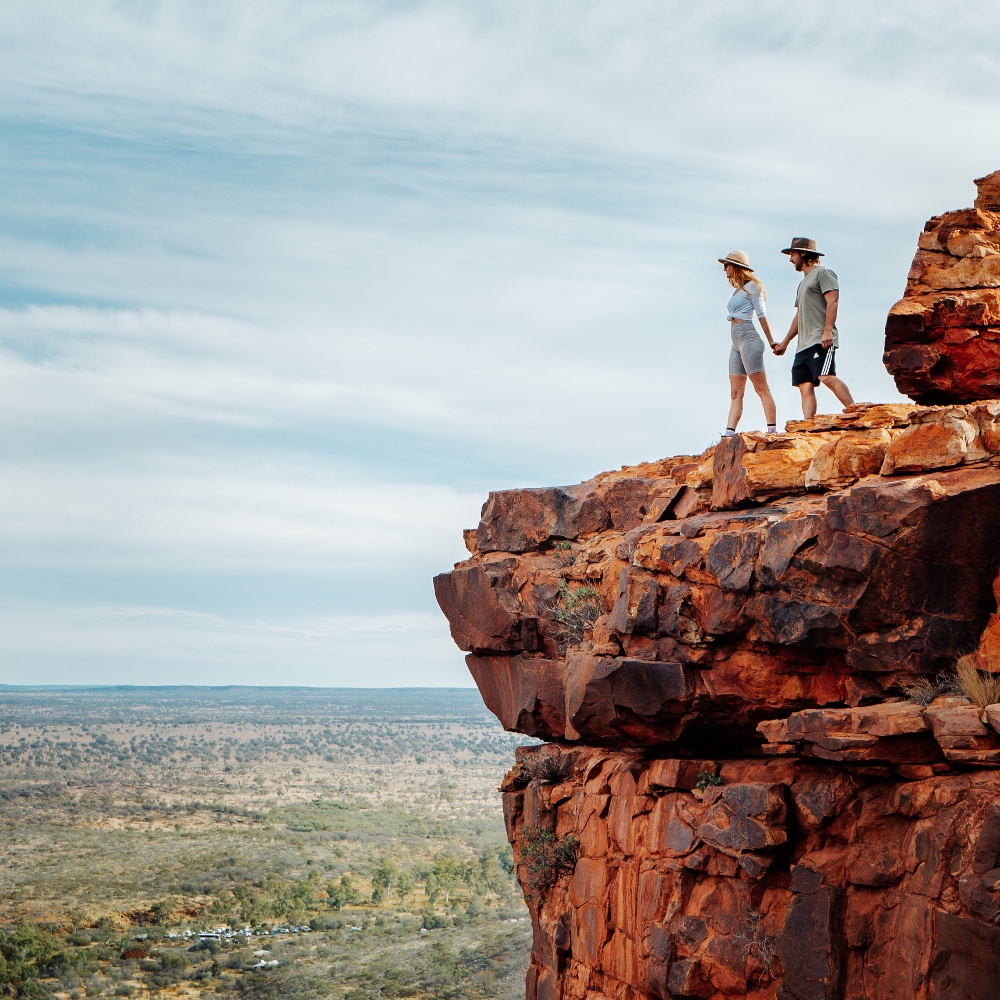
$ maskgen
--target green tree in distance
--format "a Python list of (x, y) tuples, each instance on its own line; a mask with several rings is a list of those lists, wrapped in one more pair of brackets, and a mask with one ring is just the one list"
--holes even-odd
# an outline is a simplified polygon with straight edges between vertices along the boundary
[(385, 858), (373, 869), (372, 880), (373, 891), (372, 898), (374, 902), (380, 902), (383, 898), (387, 899), (399, 877), (399, 871), (396, 865), (389, 859)]
[(328, 903), (332, 908), (336, 908), (339, 912), (346, 905), (356, 904), (360, 899), (360, 894), (350, 874), (345, 873), (338, 882), (333, 882), (328, 885), (327, 890)]
[(463, 879), (463, 866), (454, 856), (444, 855), (436, 859), (432, 866), (431, 873), (428, 877), (428, 886), (433, 878), (439, 891), (443, 891), (445, 896), (445, 905), (449, 903), (450, 893)]

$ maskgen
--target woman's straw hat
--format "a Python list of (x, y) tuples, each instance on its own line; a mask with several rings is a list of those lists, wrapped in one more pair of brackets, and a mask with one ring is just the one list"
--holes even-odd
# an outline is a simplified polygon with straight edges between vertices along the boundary
[(725, 264), (732, 264), (748, 271), (754, 272), (750, 266), (748, 254), (739, 250), (735, 250), (728, 253), (725, 258), (718, 258), (719, 262)]

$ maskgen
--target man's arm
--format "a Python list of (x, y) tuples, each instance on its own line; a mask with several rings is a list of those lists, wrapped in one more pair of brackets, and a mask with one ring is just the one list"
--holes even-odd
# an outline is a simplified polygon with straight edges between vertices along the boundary
[(839, 290), (831, 290), (824, 293), (824, 297), (826, 302), (826, 310), (823, 334), (821, 342), (824, 349), (829, 349), (833, 344), (833, 328), (837, 318), (839, 299)]
[(772, 346), (774, 354), (779, 356), (783, 354), (787, 348), (788, 344), (797, 336), (798, 328), (798, 313), (797, 309), (793, 315), (788, 334), (780, 343)]

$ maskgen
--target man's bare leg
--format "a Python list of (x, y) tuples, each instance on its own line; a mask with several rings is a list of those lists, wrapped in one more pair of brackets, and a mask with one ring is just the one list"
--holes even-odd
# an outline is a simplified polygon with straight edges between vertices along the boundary
[(807, 419), (811, 418), (816, 415), (817, 405), (814, 387), (811, 382), (805, 382), (798, 386), (801, 396), (803, 417)]
[(820, 382), (833, 392), (836, 397), (844, 407), (844, 411), (848, 412), (854, 408), (854, 400), (847, 386), (842, 380), (835, 376), (820, 376)]

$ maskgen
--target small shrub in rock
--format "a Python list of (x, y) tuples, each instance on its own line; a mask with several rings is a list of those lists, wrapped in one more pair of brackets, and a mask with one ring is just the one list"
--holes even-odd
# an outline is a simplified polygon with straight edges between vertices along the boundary
[(716, 773), (705, 770), (699, 772), (697, 779), (696, 787), (701, 791), (705, 791), (708, 786), (721, 786), (723, 783), (722, 778)]
[(747, 914), (746, 928), (736, 936), (744, 943), (744, 958), (749, 960), (760, 969), (759, 977), (769, 980), (773, 973), (773, 964), (777, 954), (774, 937), (766, 932), (763, 913), (751, 908)]
[(580, 846), (577, 840), (571, 834), (559, 839), (552, 832), (535, 826), (522, 831), (523, 838), (520, 859), (525, 875), (525, 880), (530, 887), (541, 889), (553, 885), (563, 876), (571, 873), (575, 868)]
[(559, 581), (559, 601), (550, 607), (554, 623), (553, 632), (562, 653), (569, 646), (578, 644), (583, 641), (586, 632), (592, 629), (595, 622), (604, 612), (598, 591), (592, 586), (580, 586), (573, 591), (565, 581)]
[(556, 784), (566, 779), (571, 773), (572, 769), (570, 761), (558, 753), (537, 756), (525, 765), (529, 778), (547, 783)]

